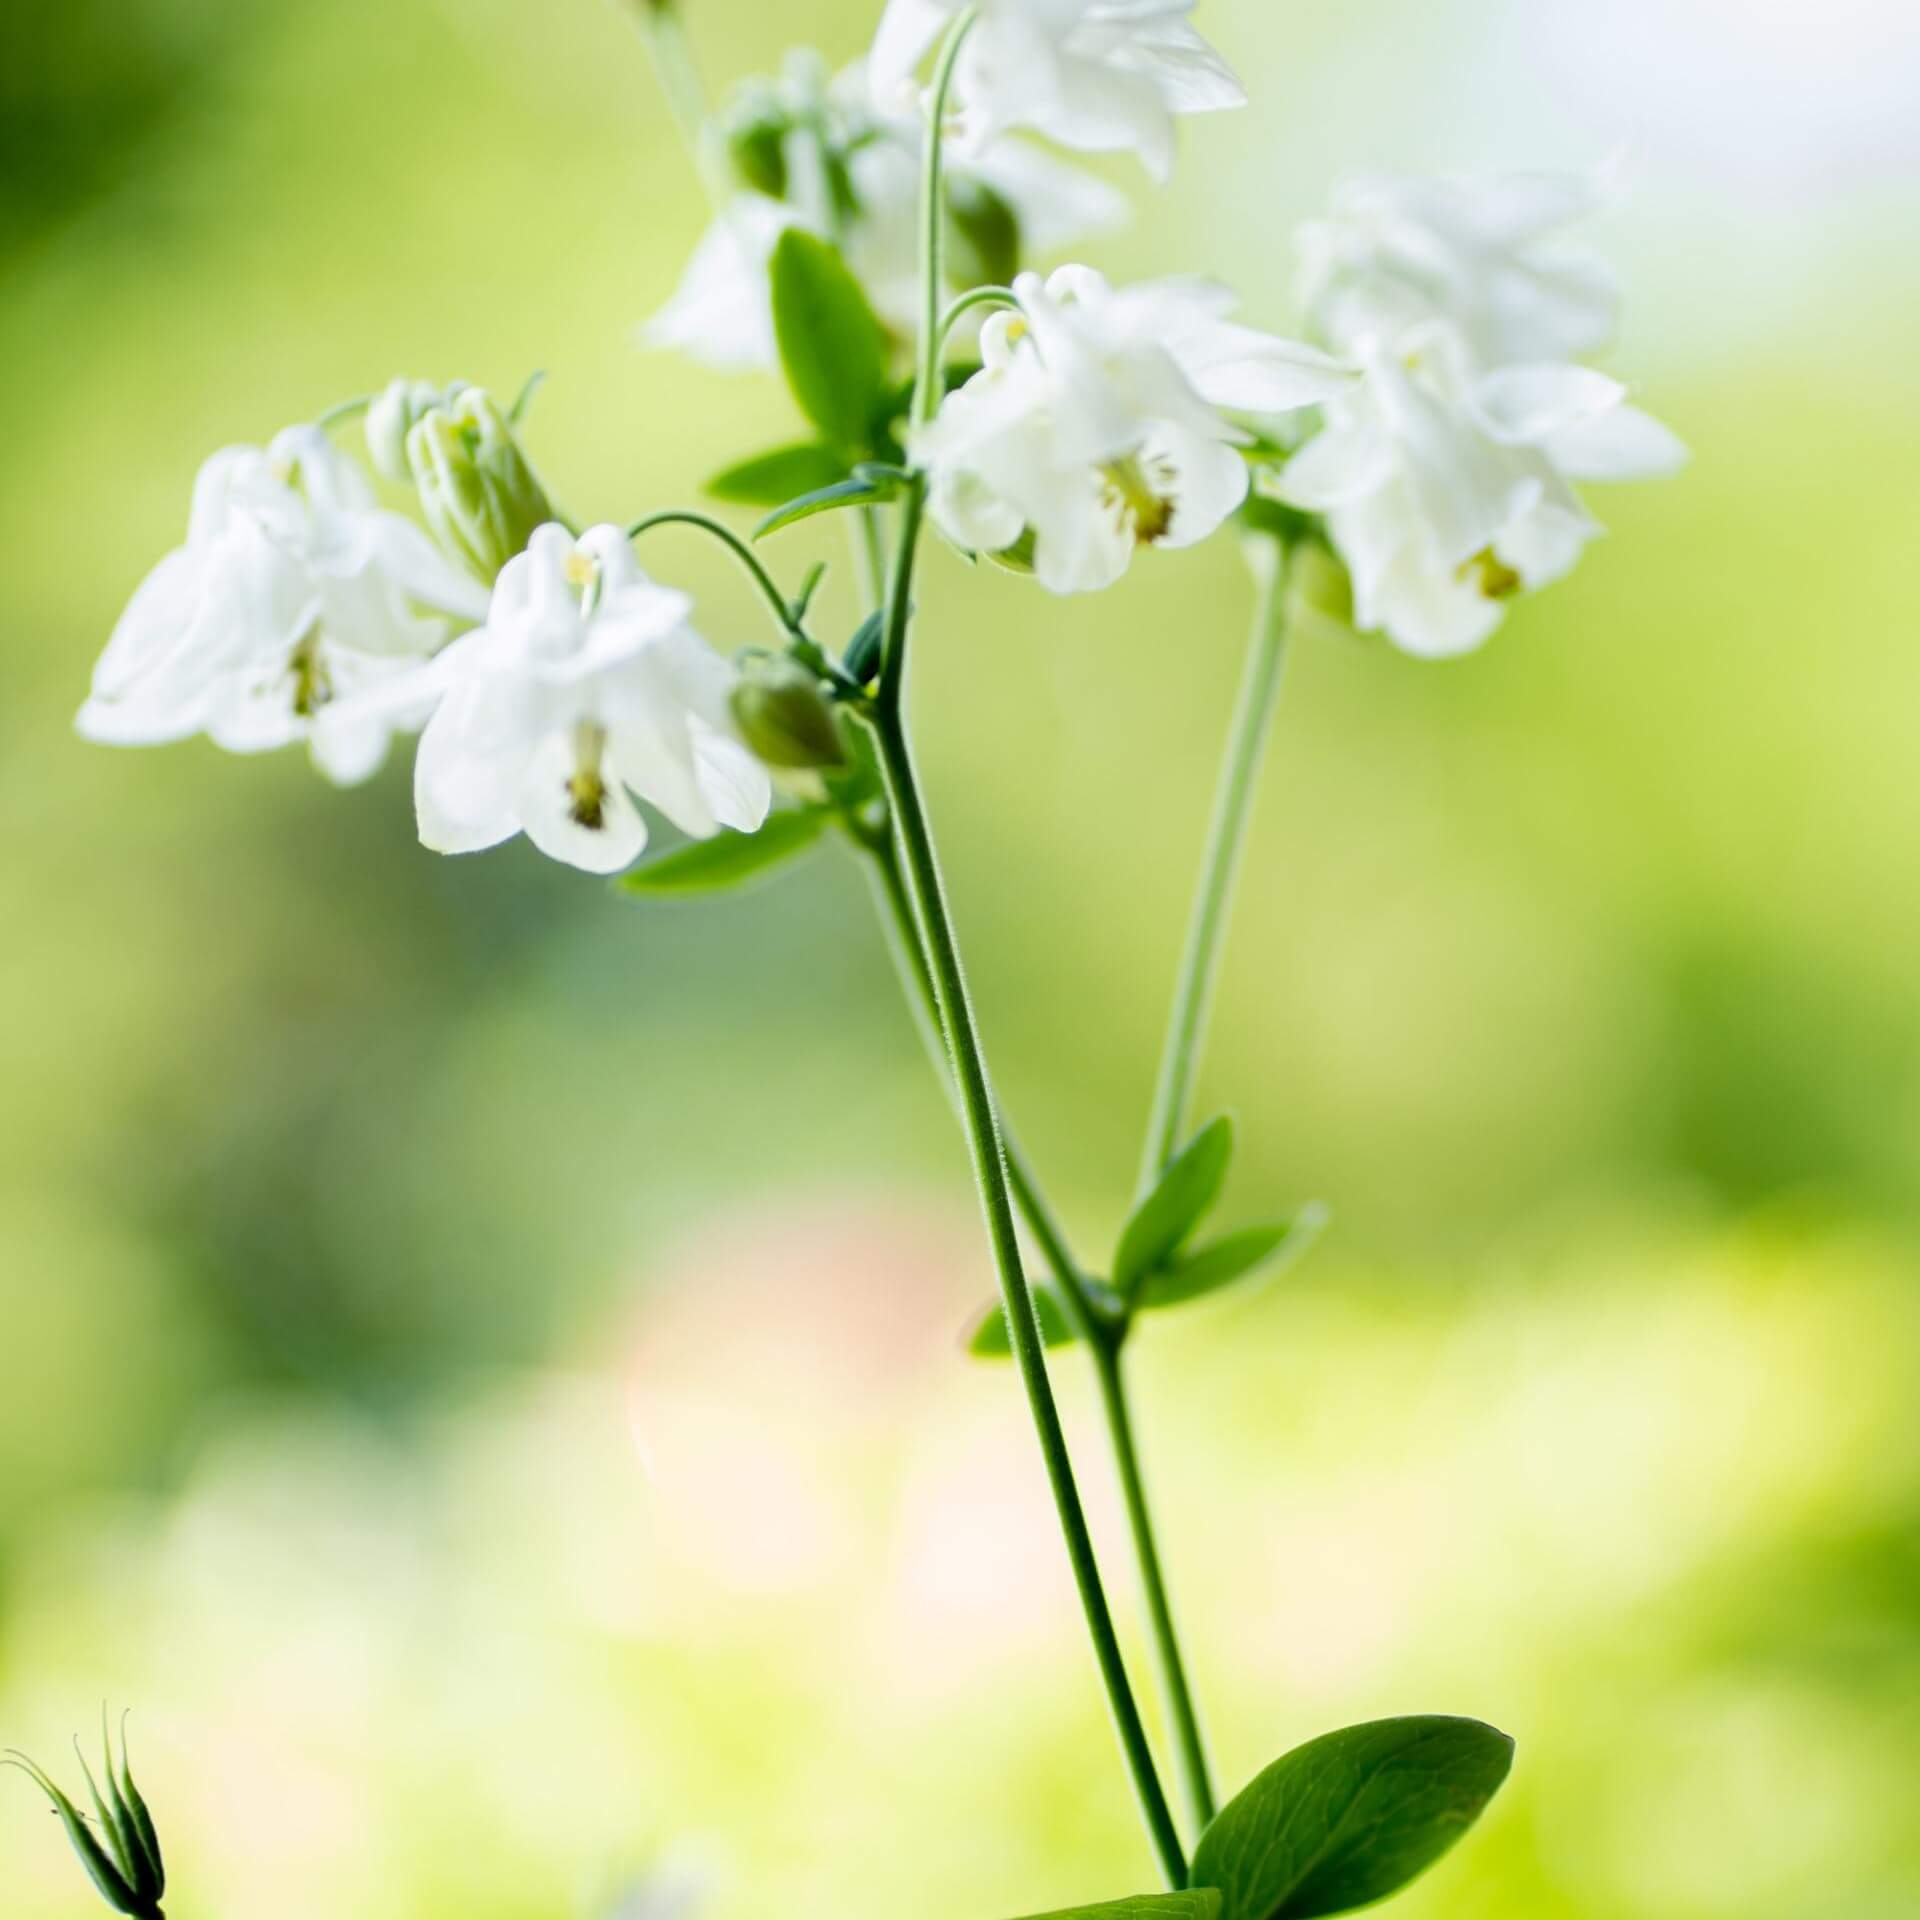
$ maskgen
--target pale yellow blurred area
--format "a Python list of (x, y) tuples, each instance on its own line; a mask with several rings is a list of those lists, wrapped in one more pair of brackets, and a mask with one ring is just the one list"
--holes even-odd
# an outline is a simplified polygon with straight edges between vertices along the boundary
[[(858, 875), (834, 853), (738, 899), (644, 907), (514, 850), (445, 862), (414, 844), (405, 767), (342, 796), (299, 761), (85, 747), (70, 722), (115, 612), (181, 528), (198, 460), (403, 374), (517, 385), (545, 366), (529, 443), (577, 515), (631, 519), (795, 428), (774, 384), (697, 371), (636, 347), (704, 221), (636, 40), (611, 2), (30, 0), (0, 28), (0, 530), (0, 1737), (53, 1764), (112, 1700), (169, 1843), (179, 1920), (516, 1920), (594, 1914), (661, 1862), (706, 1883), (710, 1914), (1002, 1920), (1151, 1883), (1012, 1379), (961, 1358), (960, 1333), (990, 1286), (958, 1140), (901, 1009)], [(1911, 348), (1920, 206), (1920, 28), (1908, 6), (1205, 0), (1198, 17), (1246, 74), (1255, 108), (1185, 128), (1181, 171), (1121, 235), (1096, 255), (1113, 272), (1215, 271), (1287, 326), (1290, 229), (1353, 167), (1611, 166), (1623, 189), (1597, 232), (1630, 282), (1616, 370), (1696, 451), (1679, 481), (1595, 495), (1611, 535), (1471, 661), (1426, 667), (1323, 624), (1299, 635), (1228, 963), (1203, 1098), (1240, 1119), (1230, 1224), (1324, 1199), (1334, 1230), (1270, 1293), (1150, 1325), (1135, 1364), (1151, 1482), (1223, 1780), (1330, 1726), (1391, 1711), (1471, 1712), (1518, 1736), (1518, 1770), (1485, 1826), (1403, 1902), (1409, 1920), (1901, 1920), (1920, 1908), (1920, 804), (1920, 383)], [(1000, 1086), (1093, 1264), (1120, 1223), (1248, 605), (1226, 540), (1073, 604), (932, 558), (917, 687), (930, 789)], [(878, 9), (852, 0), (687, 0), (695, 45), (717, 85), (808, 39), (853, 58)], [(0, 1908), (13, 1920), (78, 1920), (92, 1896), (24, 1781), (0, 1776)], [(663, 540), (651, 564), (693, 588), (717, 644), (759, 640), (758, 610), (707, 550)], [(1087, 1386), (1071, 1352), (1055, 1362), (1123, 1616), (1135, 1610)], [(784, 579), (828, 558), (827, 628), (856, 619), (838, 530), (822, 522), (766, 549)]]

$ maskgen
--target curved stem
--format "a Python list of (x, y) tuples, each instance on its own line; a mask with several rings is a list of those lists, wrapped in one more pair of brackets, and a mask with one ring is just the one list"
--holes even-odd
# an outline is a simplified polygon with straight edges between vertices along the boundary
[(957, 323), (970, 312), (986, 306), (1019, 309), (1018, 297), (1011, 288), (998, 285), (976, 287), (956, 297), (948, 306), (938, 322), (938, 344), (943, 351)]
[(928, 106), (928, 126), (920, 207), (920, 245), (922, 309), (917, 373), (911, 418), (915, 426), (929, 421), (937, 407), (941, 389), (942, 303), (945, 292), (945, 205), (943, 176), (944, 122), (959, 55), (977, 15), (971, 6), (957, 16), (939, 47)]
[(1260, 589), (1254, 629), (1236, 707), (1159, 1070), (1139, 1178), (1139, 1191), (1144, 1195), (1181, 1146), (1255, 788), (1281, 685), (1286, 651), (1285, 604), (1286, 549), (1272, 535), (1251, 534), (1246, 549)]
[(1167, 1882), (1176, 1889), (1186, 1882), (1186, 1860), (1128, 1679), (1046, 1367), (1042, 1335), (1024, 1270), (992, 1090), (899, 703), (882, 700), (874, 717), (883, 774), (915, 920), (928, 962), (1008, 1323), (1014, 1360), (1026, 1395), (1087, 1627), (1144, 1822)]
[(805, 638), (804, 633), (794, 618), (791, 605), (749, 543), (718, 519), (693, 509), (675, 509), (656, 512), (630, 524), (626, 531), (630, 541), (666, 525), (687, 525), (704, 532), (729, 550), (758, 588), (784, 638)]

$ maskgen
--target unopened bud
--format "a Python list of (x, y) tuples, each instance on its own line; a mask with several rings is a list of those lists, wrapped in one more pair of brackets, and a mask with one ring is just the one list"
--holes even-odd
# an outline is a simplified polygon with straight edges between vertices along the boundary
[(1, 1763), (25, 1772), (46, 1796), (97, 1892), (113, 1909), (136, 1920), (163, 1920), (160, 1902), (166, 1889), (166, 1873), (154, 1820), (132, 1777), (123, 1728), (120, 1755), (116, 1762), (103, 1711), (104, 1792), (81, 1756), (95, 1818), (90, 1822), (46, 1772), (24, 1754), (9, 1752)]
[(784, 658), (764, 657), (748, 662), (731, 696), (732, 713), (748, 746), (770, 767), (791, 770), (834, 768), (845, 765), (846, 755), (832, 709), (813, 673)]
[(406, 446), (407, 436), (415, 422), (434, 407), (446, 404), (455, 390), (437, 388), (429, 382), (396, 377), (373, 401), (365, 418), (365, 437), (371, 462), (382, 477), (401, 484), (410, 478)]
[(535, 529), (556, 517), (551, 503), (502, 413), (483, 390), (469, 387), (416, 420), (406, 436), (407, 459), (427, 520), (444, 546), (489, 584), (508, 560), (524, 551)]
[(786, 142), (794, 126), (793, 117), (777, 89), (763, 79), (742, 84), (728, 101), (717, 124), (731, 170), (743, 187), (776, 200), (785, 200), (790, 182)]

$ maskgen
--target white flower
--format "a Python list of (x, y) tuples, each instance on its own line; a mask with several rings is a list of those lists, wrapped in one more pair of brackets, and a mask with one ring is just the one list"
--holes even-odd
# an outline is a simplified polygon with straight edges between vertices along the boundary
[(1041, 583), (1059, 594), (1103, 588), (1121, 577), (1138, 546), (1189, 547), (1215, 531), (1243, 503), (1249, 484), (1241, 431), (1223, 411), (1276, 415), (1324, 400), (1354, 382), (1354, 373), (1321, 353), (1229, 322), (1233, 296), (1204, 282), (1162, 281), (1117, 291), (1090, 269), (1074, 267), (1018, 280), (1019, 313), (995, 315), (983, 332), (984, 370), (947, 399), (934, 423), (914, 436), (913, 454), (931, 472), (930, 511), (948, 536), (969, 549), (1003, 553), (1032, 536), (1032, 564)]
[(1616, 326), (1619, 301), (1615, 276), (1597, 254), (1553, 243), (1557, 229), (1595, 210), (1602, 197), (1594, 180), (1570, 174), (1518, 173), (1477, 181), (1371, 175), (1352, 179), (1337, 189), (1329, 215), (1300, 228), (1300, 297), (1314, 330), (1342, 352), (1376, 339), (1389, 341), (1433, 319), (1450, 322), (1482, 365), (1578, 359), (1608, 344)]
[(1434, 322), (1406, 338), (1398, 350), (1368, 349), (1365, 384), (1327, 404), (1325, 428), (1284, 468), (1276, 490), (1294, 506), (1325, 514), (1330, 535), (1352, 577), (1357, 627), (1381, 631), (1410, 654), (1441, 656), (1472, 650), (1498, 626), (1508, 598), (1564, 575), (1599, 528), (1583, 508), (1571, 482), (1651, 477), (1675, 471), (1686, 452), (1671, 431), (1627, 402), (1621, 384), (1591, 369), (1552, 363), (1509, 366), (1477, 374), (1456, 331)]
[(467, 623), (485, 612), (485, 589), (452, 567), (417, 525), (374, 505), (366, 476), (315, 426), (283, 430), (266, 449), (234, 446), (210, 457), (197, 476), (186, 544), (163, 559), (135, 593), (100, 660), (76, 725), (85, 737), (112, 745), (156, 744), (204, 733), (228, 750), (253, 753), (308, 739), (321, 771), (343, 784), (369, 777), (384, 758), (392, 731), (422, 716), (383, 696), (447, 639), (450, 615)]
[[(704, 233), (671, 299), (641, 330), (646, 345), (680, 352), (719, 371), (761, 371), (777, 365), (769, 273), (770, 258), (783, 231), (794, 225), (837, 241), (881, 318), (908, 337), (919, 319), (918, 203), (924, 129), (918, 116), (880, 118), (866, 104), (865, 73), (856, 67), (836, 81), (828, 97), (814, 104), (783, 137), (785, 197), (747, 190), (736, 194)], [(991, 194), (1010, 216), (1021, 257), (1042, 259), (1123, 224), (1128, 204), (1120, 191), (1016, 138), (949, 169), (949, 200), (957, 210)], [(837, 190), (821, 157), (822, 128), (835, 152), (844, 154), (845, 180)]]
[[(1065, 145), (1088, 151), (1135, 151), (1155, 176), (1164, 179), (1172, 168), (1174, 115), (1241, 107), (1246, 94), (1219, 53), (1187, 22), (1195, 0), (978, 0), (978, 17), (958, 58), (954, 95), (963, 150), (977, 151), (1009, 127), (1028, 126)], [(969, 0), (890, 0), (868, 59), (875, 100), (884, 112), (897, 106), (924, 58)]]
[(690, 836), (710, 837), (724, 825), (748, 832), (762, 824), (771, 800), (770, 776), (737, 737), (728, 707), (736, 672), (687, 625), (690, 600), (647, 579), (620, 529), (600, 525), (576, 542), (563, 527), (550, 523), (500, 572), (485, 626), (450, 646), (428, 670), (442, 697), (421, 739), (414, 780), (420, 837), (428, 847), (446, 854), (481, 850), (524, 831), (545, 854), (592, 872), (617, 872), (639, 855), (649, 835), (632, 795), (639, 794)]

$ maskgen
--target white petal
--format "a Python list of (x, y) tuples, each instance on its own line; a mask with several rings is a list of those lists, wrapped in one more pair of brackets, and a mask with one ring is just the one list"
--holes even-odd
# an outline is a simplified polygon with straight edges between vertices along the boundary
[(1054, 489), (1042, 513), (1032, 521), (1035, 537), (1034, 569), (1037, 578), (1049, 591), (1062, 595), (1104, 590), (1124, 576), (1134, 551), (1133, 533), (1105, 503), (1094, 476), (1088, 475), (1079, 490)]
[(1242, 326), (1222, 324), (1175, 350), (1177, 360), (1203, 398), (1218, 407), (1248, 414), (1280, 415), (1325, 401), (1359, 383), (1357, 369), (1314, 348)]
[(635, 860), (648, 842), (647, 826), (632, 798), (610, 768), (603, 769), (605, 782), (597, 821), (589, 825), (578, 818), (571, 784), (577, 769), (572, 745), (564, 735), (553, 735), (544, 742), (527, 765), (517, 800), (521, 823), (530, 841), (549, 857), (588, 872), (606, 874), (619, 872)]
[(1276, 491), (1282, 499), (1306, 511), (1322, 512), (1343, 506), (1383, 486), (1394, 471), (1393, 447), (1383, 432), (1359, 425), (1327, 427), (1307, 443), (1287, 464), (1277, 479)]
[(1164, 460), (1172, 470), (1175, 507), (1170, 527), (1158, 543), (1174, 550), (1191, 546), (1209, 537), (1242, 505), (1250, 489), (1250, 475), (1246, 462), (1232, 445), (1164, 424), (1151, 433), (1144, 450), (1147, 461)]
[(1557, 466), (1572, 478), (1601, 481), (1662, 477), (1675, 473), (1687, 464), (1689, 454), (1683, 442), (1657, 419), (1630, 405), (1619, 405), (1598, 416), (1559, 430), (1547, 440), (1545, 450)]
[(758, 193), (737, 195), (701, 238), (671, 299), (641, 329), (642, 342), (652, 347), (678, 351), (720, 371), (758, 371), (777, 364), (768, 265), (779, 234), (799, 221), (794, 211)]
[(1026, 524), (1018, 510), (999, 498), (976, 473), (944, 466), (936, 470), (929, 500), (929, 510), (938, 527), (956, 544), (972, 552), (999, 552), (1016, 544)]
[(889, 113), (897, 103), (903, 85), (911, 81), (915, 70), (952, 19), (952, 9), (936, 0), (889, 0), (867, 59), (868, 78), (876, 108)]
[(483, 684), (458, 688), (440, 705), (423, 733), (416, 759), (414, 788), (419, 836), (426, 847), (444, 853), (474, 852), (501, 843), (520, 830), (517, 795), (535, 742), (491, 699), (492, 689)]
[(1471, 403), (1482, 425), (1495, 438), (1507, 444), (1536, 444), (1555, 432), (1593, 418), (1620, 404), (1626, 391), (1620, 383), (1590, 368), (1563, 364), (1534, 364), (1503, 367), (1483, 376), (1472, 389)]
[(721, 826), (743, 832), (756, 831), (764, 822), (772, 804), (773, 790), (767, 767), (737, 739), (697, 718), (690, 723), (697, 781), (714, 816)]

